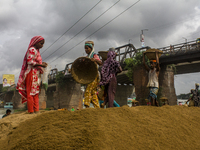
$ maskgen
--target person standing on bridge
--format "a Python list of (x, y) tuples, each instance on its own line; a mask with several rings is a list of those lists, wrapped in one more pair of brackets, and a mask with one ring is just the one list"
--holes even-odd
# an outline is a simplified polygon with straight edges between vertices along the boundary
[(159, 83), (158, 80), (160, 68), (159, 61), (158, 53), (156, 52), (155, 51), (156, 55), (156, 60), (150, 60), (150, 69), (147, 65), (145, 61), (145, 53), (143, 53), (143, 63), (145, 67), (146, 71), (147, 70), (149, 74), (149, 80), (147, 85), (148, 89), (149, 87), (150, 93), (148, 97), (149, 102), (149, 106), (153, 105), (154, 107), (155, 105), (159, 106), (159, 104), (157, 100), (157, 95), (159, 87)]
[[(90, 103), (94, 103), (93, 104), (95, 108), (100, 108), (98, 99), (97, 94), (97, 89), (99, 82), (99, 74), (95, 79), (94, 81), (87, 85), (87, 86), (84, 96), (84, 104), (86, 108), (89, 108), (90, 104)], [(85, 52), (86, 52), (88, 56), (87, 57), (91, 58), (91, 62), (92, 61), (99, 65), (102, 65), (102, 62), (97, 54), (95, 54), (94, 49), (94, 42), (92, 41), (86, 41), (85, 44)]]
[(27, 100), (27, 105), (28, 111), (29, 113), (38, 112), (39, 110), (39, 97), (38, 97), (40, 90), (40, 84), (41, 80), (40, 77), (43, 72), (43, 67), (44, 69), (47, 65), (47, 63), (43, 62), (39, 51), (43, 46), (45, 41), (43, 37), (39, 36), (36, 36), (31, 39), (31, 40), (24, 58), (23, 63), (18, 81), (16, 89), (18, 90), (22, 98), (22, 103), (26, 102)]
[(102, 108), (104, 108), (104, 107), (108, 101), (108, 107), (113, 107), (114, 100), (117, 86), (117, 81), (116, 77), (117, 73), (123, 72), (119, 62), (115, 60), (116, 54), (114, 50), (114, 48), (113, 47), (111, 51), (110, 49), (107, 55), (107, 59), (104, 63), (102, 67), (101, 73), (101, 77), (100, 86), (105, 86), (105, 90), (104, 91), (106, 96), (104, 101), (101, 105)]

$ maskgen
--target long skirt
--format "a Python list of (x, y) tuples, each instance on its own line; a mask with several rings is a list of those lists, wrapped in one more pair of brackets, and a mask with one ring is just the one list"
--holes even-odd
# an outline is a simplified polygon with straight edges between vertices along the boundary
[(96, 108), (100, 108), (99, 105), (99, 103), (97, 95), (97, 94), (98, 78), (98, 76), (92, 83), (88, 84), (84, 95), (84, 105), (89, 107), (91, 102), (92, 104), (93, 102), (94, 107)]
[[(113, 106), (116, 107), (120, 107), (120, 106), (114, 99)], [(103, 100), (99, 100), (100, 107), (103, 102), (104, 104), (104, 101)]]
[(26, 84), (27, 100), (27, 104), (28, 112), (31, 113), (39, 111), (39, 96), (38, 96), (39, 94), (34, 95), (30, 95), (32, 83), (33, 78), (32, 71), (32, 69), (27, 75), (25, 81), (26, 79)]
[(105, 99), (105, 105), (108, 101), (108, 107), (113, 107), (114, 100), (117, 86), (117, 81), (115, 76), (111, 78), (109, 83), (105, 86), (105, 91), (107, 95)]

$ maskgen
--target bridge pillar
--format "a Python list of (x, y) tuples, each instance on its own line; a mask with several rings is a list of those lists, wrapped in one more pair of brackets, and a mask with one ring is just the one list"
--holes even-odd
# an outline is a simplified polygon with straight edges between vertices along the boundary
[(44, 89), (42, 86), (41, 91), (39, 95), (39, 109), (45, 109), (46, 108), (46, 104), (47, 98), (45, 89)]
[(52, 83), (50, 87), (50, 84), (46, 93), (47, 95), (47, 103), (46, 101), (47, 108), (54, 107), (54, 96), (53, 98), (54, 93), (56, 90), (56, 84), (54, 83), (53, 85)]
[[(15, 91), (10, 91), (9, 96), (6, 96), (11, 98), (10, 99), (10, 101), (13, 102), (13, 109), (26, 109), (26, 103), (23, 103), (22, 105), (21, 96), (18, 91), (19, 90), (13, 90)], [(45, 89), (42, 88), (40, 93), (39, 96), (39, 109), (45, 109), (46, 107), (46, 98), (47, 100)], [(7, 98), (6, 99), (6, 101), (8, 101)]]
[(6, 101), (7, 102), (11, 102), (12, 98), (14, 94), (14, 91), (7, 91), (4, 96), (4, 100), (3, 98), (5, 104)]
[(21, 96), (18, 91), (19, 90), (14, 90), (14, 94), (12, 98), (11, 102), (13, 102), (13, 109), (25, 109), (25, 105), (26, 106), (24, 102), (22, 105)]
[(135, 68), (134, 67), (133, 74), (133, 81), (135, 89), (136, 99), (138, 102), (139, 100), (140, 105), (145, 105), (147, 104), (145, 100), (148, 96), (149, 90), (147, 87), (148, 79), (148, 74), (143, 65), (139, 66)]
[(163, 96), (168, 98), (169, 105), (177, 105), (177, 99), (174, 86), (174, 71), (172, 67), (171, 66), (167, 66), (163, 65), (162, 67), (161, 65), (161, 69), (159, 77), (159, 83), (160, 89), (159, 89), (160, 91), (159, 92), (161, 93), (161, 97)]
[(80, 110), (81, 108), (82, 110), (83, 93), (81, 90), (81, 84), (79, 84), (76, 82), (71, 78), (67, 78), (65, 81), (64, 85), (60, 86), (57, 82), (56, 89), (56, 91), (54, 93), (54, 108), (58, 109), (63, 108), (67, 108), (69, 110), (74, 106), (75, 110), (78, 106)]
[(126, 85), (122, 85), (124, 84), (120, 85), (117, 85), (116, 93), (115, 98), (115, 100), (120, 106), (127, 105), (127, 97), (131, 95), (133, 91), (134, 86)]

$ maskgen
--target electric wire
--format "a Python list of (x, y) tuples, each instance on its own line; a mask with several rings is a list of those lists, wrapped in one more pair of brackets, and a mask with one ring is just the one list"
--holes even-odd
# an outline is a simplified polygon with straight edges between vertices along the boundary
[(48, 47), (40, 54), (43, 54), (45, 52), (52, 46), (62, 37), (71, 29), (81, 20), (91, 11), (103, 0), (101, 0), (97, 3), (88, 11), (77, 21), (69, 28), (57, 39)]
[(49, 55), (42, 60), (45, 60), (51, 56), (60, 49), (68, 43), (78, 35), (89, 26), (97, 20), (102, 16), (113, 7), (121, 0), (119, 0), (115, 3), (100, 15), (86, 26), (75, 35), (66, 42), (64, 44), (54, 51)]
[(125, 12), (138, 3), (140, 0), (137, 1), (126, 9), (112, 19), (97, 30), (84, 39), (80, 41), (80, 42), (70, 49), (58, 57), (49, 63), (55, 62), (54, 61), (63, 56), (70, 51), (80, 44), (85, 40), (93, 35), (107, 25), (120, 16)]

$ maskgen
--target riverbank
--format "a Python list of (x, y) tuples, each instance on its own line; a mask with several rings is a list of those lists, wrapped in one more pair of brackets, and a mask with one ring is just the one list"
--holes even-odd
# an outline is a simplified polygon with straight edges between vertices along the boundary
[(104, 150), (105, 149), (120, 149), (118, 150), (126, 149), (130, 150), (137, 149), (172, 149), (179, 149), (183, 150), (194, 149), (199, 149), (200, 145), (200, 132), (199, 128), (200, 124), (200, 108), (193, 107), (177, 106), (150, 107), (144, 106), (130, 107), (125, 106), (118, 108), (103, 109), (91, 108), (73, 112), (67, 111), (44, 111), (39, 114), (27, 114), (24, 112), (12, 115), (0, 120), (0, 135), (4, 134), (3, 138), (1, 135), (0, 143), (1, 149), (11, 150), (12, 149), (90, 149)]

